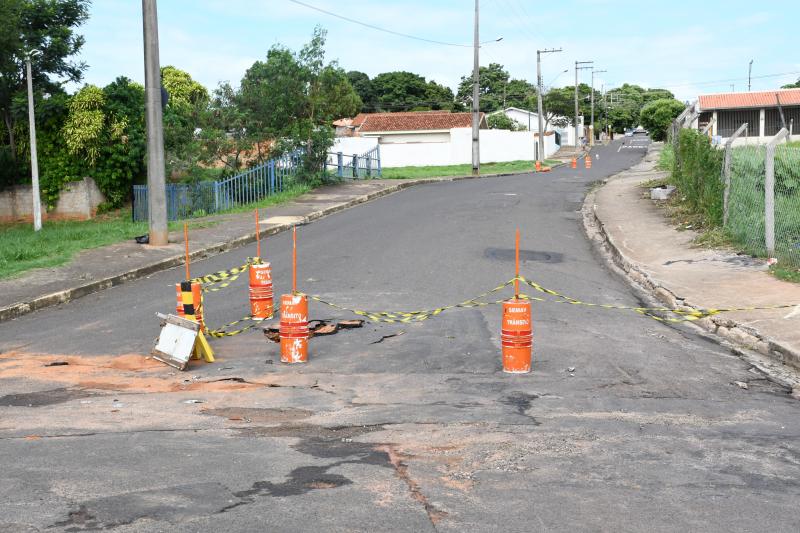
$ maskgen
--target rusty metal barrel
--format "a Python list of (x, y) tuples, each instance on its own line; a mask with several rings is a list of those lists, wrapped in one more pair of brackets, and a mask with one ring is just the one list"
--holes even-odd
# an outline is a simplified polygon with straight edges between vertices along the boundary
[(308, 362), (308, 342), (309, 338), (308, 315), (308, 300), (306, 295), (300, 294), (285, 294), (281, 296), (280, 321), (279, 330), (280, 334), (281, 362), (291, 364)]
[(503, 310), (501, 332), (503, 371), (509, 373), (527, 373), (531, 371), (531, 365), (533, 338), (531, 311), (531, 301), (516, 299), (503, 301)]
[(271, 267), (270, 263), (261, 263), (257, 264), (251, 264), (249, 268), (249, 296), (251, 317), (258, 319), (265, 319), (272, 318), (274, 311), (274, 302), (273, 287), (271, 275)]

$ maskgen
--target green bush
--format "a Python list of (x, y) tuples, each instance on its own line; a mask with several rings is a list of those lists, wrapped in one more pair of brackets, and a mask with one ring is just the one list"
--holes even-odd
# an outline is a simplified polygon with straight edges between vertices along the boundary
[(721, 179), (723, 152), (712, 146), (708, 137), (694, 130), (682, 129), (679, 136), (678, 151), (675, 158), (672, 180), (685, 198), (690, 209), (703, 217), (705, 223), (710, 226), (718, 226), (722, 224), (723, 218), (723, 203), (724, 185)]
[(663, 141), (666, 137), (668, 128), (672, 122), (684, 109), (685, 105), (679, 101), (673, 98), (667, 98), (653, 101), (643, 107), (640, 113), (639, 120), (641, 125), (647, 130), (654, 141)]

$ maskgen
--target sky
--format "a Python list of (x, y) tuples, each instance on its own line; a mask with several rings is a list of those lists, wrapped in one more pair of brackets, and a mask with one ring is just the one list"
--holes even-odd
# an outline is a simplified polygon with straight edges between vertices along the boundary
[[(762, 2), (731, 0), (687, 0), (625, 2), (618, 0), (481, 0), (480, 41), (503, 40), (481, 45), (481, 66), (494, 62), (504, 65), (513, 77), (536, 81), (536, 48), (563, 48), (563, 52), (543, 55), (543, 81), (548, 87), (574, 84), (574, 61), (594, 61), (595, 69), (608, 71), (595, 74), (595, 87), (608, 89), (626, 83), (670, 89), (680, 100), (694, 100), (698, 94), (748, 90), (748, 63), (752, 58), (752, 91), (770, 89), (800, 79), (800, 57), (796, 44), (800, 2), (793, 0)], [(253, 61), (264, 59), (270, 47), (279, 43), (297, 51), (309, 39), (316, 24), (328, 30), (327, 58), (337, 60), (344, 69), (364, 71), (371, 77), (382, 72), (405, 69), (456, 89), (461, 77), (472, 72), (474, 0), (302, 0), (308, 4), (391, 31), (458, 45), (450, 46), (402, 37), (363, 27), (285, 0), (158, 0), (161, 66), (172, 65), (185, 70), (211, 90), (224, 80), (236, 85)], [(78, 30), (87, 40), (78, 59), (88, 64), (83, 82), (104, 86), (121, 74), (142, 83), (144, 79), (141, 9), (139, 0), (93, 0), (88, 21)], [(589, 84), (590, 70), (582, 70), (580, 80)]]

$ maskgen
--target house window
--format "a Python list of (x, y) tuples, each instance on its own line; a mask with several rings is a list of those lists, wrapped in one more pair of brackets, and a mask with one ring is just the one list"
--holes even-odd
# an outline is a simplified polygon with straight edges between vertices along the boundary
[(747, 110), (722, 110), (718, 111), (717, 116), (717, 134), (723, 137), (730, 137), (740, 127), (742, 123), (749, 123), (746, 132), (742, 134), (751, 137), (759, 137), (760, 110), (756, 109), (749, 109)]
[[(775, 136), (783, 127), (783, 122), (781, 119), (779, 108), (774, 108), (766, 109), (765, 114), (765, 136)], [(800, 107), (783, 107), (783, 112), (787, 130), (793, 124), (793, 133), (796, 133), (800, 127)]]

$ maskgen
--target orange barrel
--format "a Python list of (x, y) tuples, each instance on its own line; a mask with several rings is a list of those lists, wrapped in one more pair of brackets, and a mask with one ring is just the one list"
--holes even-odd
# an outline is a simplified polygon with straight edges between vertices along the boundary
[(531, 371), (531, 362), (533, 338), (531, 314), (531, 302), (526, 300), (513, 299), (503, 302), (503, 312), (501, 332), (502, 357), (503, 361), (503, 371), (509, 373), (527, 373)]
[(592, 159), (590, 154), (587, 154), (584, 159), (585, 161), (585, 168), (587, 169), (591, 169), (592, 167)]
[(274, 310), (274, 301), (273, 288), (271, 276), (271, 267), (270, 263), (262, 263), (258, 264), (251, 264), (249, 268), (249, 293), (251, 316), (257, 319), (265, 319), (272, 318)]
[(572, 158), (571, 167), (572, 169), (576, 169), (577, 167), (577, 158), (575, 157)]
[(291, 364), (308, 362), (308, 341), (309, 337), (308, 318), (308, 300), (306, 295), (298, 294), (281, 295), (280, 322), (280, 328), (281, 362)]
[(542, 166), (541, 162), (537, 160), (535, 164), (535, 168), (537, 172), (540, 172), (542, 168)]
[(181, 291), (182, 313), (179, 310), (179, 316), (198, 322), (204, 332), (206, 329), (203, 319), (203, 311), (202, 288), (201, 284), (197, 282), (184, 281), (179, 284)]
[(183, 305), (183, 301), (181, 287), (181, 283), (176, 283), (176, 312), (178, 316), (183, 317), (185, 316)]

